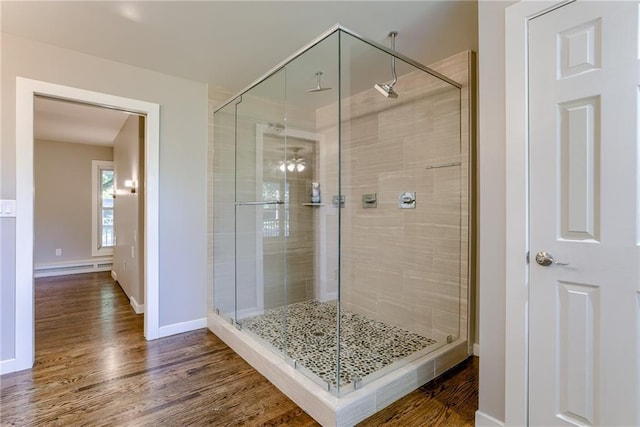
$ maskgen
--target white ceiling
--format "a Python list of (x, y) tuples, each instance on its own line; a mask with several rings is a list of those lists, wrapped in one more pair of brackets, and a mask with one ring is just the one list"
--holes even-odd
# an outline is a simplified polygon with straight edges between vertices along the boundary
[(34, 104), (34, 138), (60, 142), (78, 143), (96, 145), (112, 146), (114, 141), (129, 115), (130, 114), (121, 111), (69, 102), (40, 97), (36, 97)]
[[(477, 2), (449, 0), (411, 1), (195, 1), (13, 1), (1, 0), (1, 27), (4, 32), (136, 66), (209, 84), (210, 92), (220, 89), (232, 93), (239, 91), (333, 25), (339, 23), (357, 33), (378, 43), (388, 45), (388, 33), (393, 30), (400, 32), (395, 44), (398, 51), (424, 64), (428, 64), (466, 49), (477, 50)], [(316, 84), (310, 70), (310, 87)]]

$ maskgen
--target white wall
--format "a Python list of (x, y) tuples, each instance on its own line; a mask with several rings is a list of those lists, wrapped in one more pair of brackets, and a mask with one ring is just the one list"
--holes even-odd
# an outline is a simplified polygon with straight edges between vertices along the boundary
[[(15, 90), (17, 76), (44, 81), (156, 103), (161, 105), (160, 129), (159, 214), (159, 322), (161, 327), (203, 319), (206, 315), (206, 193), (207, 85), (158, 73), (2, 33), (1, 41), (1, 90), (0, 199), (16, 199)], [(0, 322), (2, 326), (0, 360), (13, 358), (15, 330), (15, 218), (0, 221), (2, 238)]]
[[(138, 304), (144, 304), (144, 289), (143, 284), (140, 280), (140, 271), (144, 269), (141, 261), (142, 237), (139, 232), (143, 229), (143, 224), (139, 224), (139, 212), (144, 209), (143, 200), (144, 194), (143, 181), (140, 166), (140, 134), (139, 117), (131, 115), (125, 122), (114, 142), (114, 164), (116, 195), (114, 211), (114, 227), (116, 235), (116, 242), (113, 255), (113, 271), (116, 275), (117, 280), (127, 296)], [(125, 180), (135, 181), (139, 186), (133, 194), (130, 188), (125, 187)]]
[(480, 0), (478, 5), (479, 39), (478, 71), (479, 83), (479, 141), (478, 145), (479, 171), (479, 298), (480, 387), (479, 394), (479, 411), (498, 420), (504, 420), (505, 408), (505, 281), (505, 213), (506, 207), (505, 146), (505, 62), (504, 9), (513, 2)]
[[(34, 165), (35, 199), (34, 220), (35, 224), (34, 263), (36, 267), (56, 263), (88, 260), (92, 258), (92, 160), (112, 161), (113, 157), (113, 147), (40, 140), (36, 140), (34, 147)], [(54, 255), (57, 248), (63, 253), (59, 256)]]

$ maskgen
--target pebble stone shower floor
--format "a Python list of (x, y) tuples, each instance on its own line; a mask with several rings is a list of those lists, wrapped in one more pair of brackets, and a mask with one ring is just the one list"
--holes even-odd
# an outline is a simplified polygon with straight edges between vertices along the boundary
[[(263, 314), (241, 320), (242, 328), (256, 335), (278, 350), (283, 351), (287, 341), (287, 352), (291, 358), (326, 382), (336, 386), (337, 382), (336, 302), (307, 301), (267, 310)], [(360, 379), (418, 351), (437, 343), (438, 341), (341, 309), (340, 387), (350, 384), (355, 379)], [(282, 327), (286, 314), (287, 334), (282, 334)]]

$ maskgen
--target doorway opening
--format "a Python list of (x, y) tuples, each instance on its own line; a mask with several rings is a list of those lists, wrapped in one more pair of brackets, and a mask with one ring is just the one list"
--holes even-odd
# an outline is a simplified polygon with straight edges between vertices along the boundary
[(16, 346), (15, 359), (3, 366), (3, 371), (10, 372), (32, 368), (35, 357), (34, 311), (34, 127), (34, 103), (37, 96), (86, 104), (135, 113), (145, 117), (144, 130), (144, 174), (139, 177), (140, 183), (144, 188), (144, 230), (143, 281), (145, 310), (144, 323), (144, 335), (147, 340), (158, 338), (159, 320), (158, 251), (159, 135), (159, 105), (133, 99), (18, 77), (16, 83), (16, 162), (17, 166), (16, 181), (17, 209), (20, 213), (16, 218)]
[(137, 315), (144, 313), (144, 270), (142, 262), (144, 255), (144, 202), (145, 189), (140, 179), (144, 174), (144, 116), (136, 113), (40, 96), (35, 98), (34, 138), (35, 219), (34, 272), (35, 278), (108, 271), (121, 287)]

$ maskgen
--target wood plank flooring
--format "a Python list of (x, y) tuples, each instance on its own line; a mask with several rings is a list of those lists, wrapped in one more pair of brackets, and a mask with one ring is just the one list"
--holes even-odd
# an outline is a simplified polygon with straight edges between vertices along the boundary
[[(134, 314), (125, 295), (107, 273), (96, 273), (36, 280), (36, 363), (33, 369), (0, 377), (0, 426), (62, 426), (77, 425), (100, 426), (186, 426), (314, 426), (318, 424), (210, 332), (205, 329), (148, 342), (143, 338), (143, 317)], [(471, 426), (477, 406), (477, 358), (471, 358), (449, 373), (412, 393), (361, 423), (360, 426)]]

